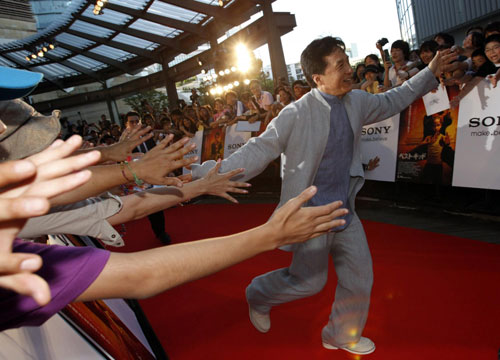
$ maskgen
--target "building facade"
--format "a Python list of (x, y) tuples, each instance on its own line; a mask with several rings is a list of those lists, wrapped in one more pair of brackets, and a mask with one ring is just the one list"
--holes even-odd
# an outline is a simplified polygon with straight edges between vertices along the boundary
[(0, 3), (0, 44), (18, 40), (34, 34), (37, 32), (35, 20), (30, 4), (28, 0), (2, 0)]
[(445, 32), (454, 36), (456, 44), (461, 44), (465, 36), (467, 29), (473, 25), (479, 25), (484, 27), (488, 22), (500, 20), (500, 1), (496, 0), (396, 0), (397, 9), (402, 37), (406, 41), (410, 44), (411, 48), (416, 48), (424, 41), (432, 39), (434, 35), (440, 32)]

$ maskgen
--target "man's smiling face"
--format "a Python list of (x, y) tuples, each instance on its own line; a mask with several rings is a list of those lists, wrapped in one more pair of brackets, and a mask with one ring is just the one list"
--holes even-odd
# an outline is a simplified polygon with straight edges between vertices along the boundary
[(336, 48), (331, 54), (324, 57), (324, 59), (327, 65), (323, 74), (313, 74), (312, 77), (316, 84), (319, 90), (325, 93), (339, 97), (342, 97), (352, 89), (352, 76), (353, 70), (349, 62), (349, 58), (342, 49)]

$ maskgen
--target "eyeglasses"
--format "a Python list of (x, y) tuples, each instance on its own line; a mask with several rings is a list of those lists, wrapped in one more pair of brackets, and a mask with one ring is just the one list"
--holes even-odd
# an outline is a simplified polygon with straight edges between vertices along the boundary
[(485, 53), (487, 53), (491, 52), (496, 51), (500, 48), (500, 44), (496, 44), (498, 45), (495, 45), (489, 48), (485, 48)]

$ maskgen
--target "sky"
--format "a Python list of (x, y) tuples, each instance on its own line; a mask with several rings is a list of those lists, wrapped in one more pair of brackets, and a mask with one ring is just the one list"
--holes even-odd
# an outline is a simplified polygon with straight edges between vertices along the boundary
[[(277, 12), (289, 12), (295, 15), (297, 25), (294, 30), (281, 38), (286, 62), (288, 64), (299, 62), (302, 50), (313, 40), (317, 38), (330, 35), (342, 38), (347, 47), (351, 47), (353, 43), (357, 44), (359, 59), (371, 53), (379, 54), (374, 44), (381, 38), (386, 37), (390, 43), (401, 38), (395, 0), (278, 0), (273, 3), (273, 10)], [(255, 55), (263, 60), (264, 67), (270, 63), (267, 45), (255, 50)]]

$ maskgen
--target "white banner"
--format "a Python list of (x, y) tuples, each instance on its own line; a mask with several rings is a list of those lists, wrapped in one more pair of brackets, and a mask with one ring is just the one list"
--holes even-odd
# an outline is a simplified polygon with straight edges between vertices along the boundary
[[(198, 130), (195, 134), (195, 136), (184, 146), (187, 146), (193, 143), (197, 145), (194, 149), (184, 156), (186, 158), (195, 157), (193, 156), (198, 156), (198, 160), (193, 164), (201, 164), (202, 145), (203, 141), (203, 134), (204, 130), (202, 129), (203, 130)], [(187, 168), (183, 168), (183, 174), (190, 174), (191, 172), (192, 171), (185, 169)]]
[(479, 84), (465, 97), (460, 101), (459, 110), (455, 160), (452, 186), (495, 189), (500, 190), (500, 85), (493, 89), (490, 81), (485, 79)]
[(238, 124), (234, 124), (226, 128), (225, 136), (224, 159), (228, 158), (228, 157), (246, 143), (251, 137), (251, 132), (243, 131), (241, 132), (236, 130)]
[[(395, 180), (398, 140), (400, 113), (390, 118), (374, 124), (363, 127), (361, 139), (361, 147), (362, 161), (365, 166), (365, 179), (384, 181), (394, 182)], [(371, 166), (368, 166), (371, 160), (371, 165), (378, 165), (370, 170)]]
[(434, 114), (445, 110), (450, 108), (449, 101), (450, 103), (447, 92), (446, 87), (440, 84), (436, 89), (428, 93), (422, 97), (426, 111), (428, 117)]
[(248, 132), (259, 131), (260, 129), (261, 121), (257, 121), (253, 123), (249, 123), (248, 121), (238, 121), (237, 124), (237, 131), (240, 132)]

